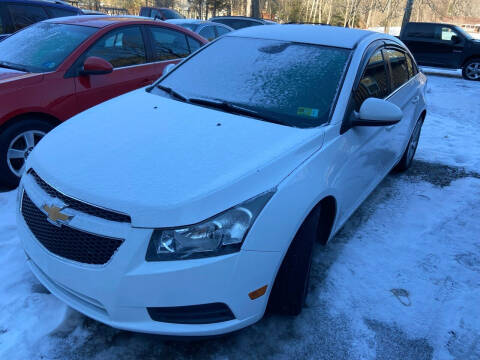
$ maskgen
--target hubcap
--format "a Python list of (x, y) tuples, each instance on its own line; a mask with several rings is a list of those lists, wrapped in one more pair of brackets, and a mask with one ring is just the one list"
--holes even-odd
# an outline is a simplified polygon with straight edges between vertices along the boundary
[(480, 62), (472, 62), (466, 67), (466, 71), (465, 72), (467, 77), (472, 80), (476, 80), (480, 79)]
[(408, 161), (411, 162), (412, 161), (416, 151), (418, 145), (421, 128), (421, 121), (417, 122), (416, 126), (412, 135), (412, 137), (408, 146), (408, 153), (407, 158), (408, 156)]
[(23, 174), (25, 167), (25, 163), (29, 155), (33, 149), (38, 143), (45, 134), (45, 132), (37, 130), (30, 130), (22, 133), (15, 137), (11, 142), (8, 148), (7, 153), (7, 163), (9, 168), (12, 173), (19, 177)]

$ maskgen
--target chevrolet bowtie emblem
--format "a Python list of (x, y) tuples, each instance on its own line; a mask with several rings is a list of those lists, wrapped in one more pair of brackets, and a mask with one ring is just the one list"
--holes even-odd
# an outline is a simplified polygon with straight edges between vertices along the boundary
[(65, 224), (74, 216), (70, 216), (65, 214), (61, 212), (65, 207), (61, 208), (54, 205), (50, 206), (46, 204), (42, 206), (42, 208), (47, 215), (47, 220), (51, 223), (57, 226), (61, 226), (61, 224)]

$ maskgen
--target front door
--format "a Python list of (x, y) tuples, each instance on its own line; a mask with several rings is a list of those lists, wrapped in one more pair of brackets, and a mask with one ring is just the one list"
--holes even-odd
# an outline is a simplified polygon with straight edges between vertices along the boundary
[[(339, 147), (344, 150), (345, 162), (339, 174), (335, 187), (343, 189), (344, 193), (344, 200), (339, 211), (339, 224), (344, 222), (386, 174), (385, 165), (386, 160), (394, 155), (389, 150), (389, 145), (384, 127), (366, 126), (359, 126), (350, 129), (338, 138), (343, 143)], [(354, 91), (356, 110), (357, 112), (365, 100), (371, 97), (383, 99), (389, 95), (389, 88), (387, 66), (380, 48), (370, 58), (357, 87)]]
[(451, 27), (444, 25), (435, 25), (435, 37), (433, 50), (435, 55), (431, 62), (435, 65), (452, 68), (458, 68), (460, 67), (464, 49), (465, 41), (464, 37)]
[(80, 60), (79, 67), (87, 57), (93, 56), (102, 58), (110, 62), (114, 68), (113, 72), (109, 74), (97, 75), (83, 75), (80, 73), (76, 78), (76, 88), (77, 108), (78, 112), (85, 110), (102, 102), (125, 93), (150, 84), (159, 77), (154, 64), (147, 63), (146, 48), (144, 38), (141, 30), (139, 26), (129, 26), (113, 30), (102, 37), (88, 50), (83, 54)]

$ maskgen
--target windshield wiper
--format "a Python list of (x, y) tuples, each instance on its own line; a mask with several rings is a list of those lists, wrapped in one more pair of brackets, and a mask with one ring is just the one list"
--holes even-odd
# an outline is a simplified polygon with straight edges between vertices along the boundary
[(19, 71), (27, 72), (31, 72), (29, 70), (24, 67), (23, 67), (19, 65), (14, 64), (5, 62), (4, 61), (0, 61), (0, 67), (11, 69)]
[(168, 87), (158, 84), (157, 87), (170, 95), (175, 98), (184, 102), (188, 102), (190, 100), (178, 92), (169, 87)]
[(243, 107), (226, 101), (200, 98), (190, 98), (187, 102), (194, 104), (203, 105), (214, 108), (222, 110), (229, 113), (247, 116), (263, 120), (265, 121), (282, 125), (286, 125), (286, 124), (276, 119), (266, 115), (260, 113), (254, 110)]

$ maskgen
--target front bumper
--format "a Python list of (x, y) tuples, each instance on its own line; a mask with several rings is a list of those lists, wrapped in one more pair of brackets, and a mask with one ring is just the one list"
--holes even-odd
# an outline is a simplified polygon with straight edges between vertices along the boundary
[[(250, 325), (262, 318), (277, 268), (281, 260), (281, 252), (242, 251), (224, 256), (180, 261), (146, 262), (145, 257), (152, 230), (129, 227), (125, 229), (124, 242), (106, 265), (90, 265), (67, 260), (51, 253), (36, 239), (25, 222), (20, 211), (18, 211), (18, 230), (31, 270), (43, 285), (68, 305), (89, 317), (116, 328), (133, 331), (174, 336), (208, 336), (228, 333)], [(197, 305), (223, 302), (234, 314), (234, 319), (215, 323), (192, 324), (153, 321), (147, 311), (148, 307), (172, 307)], [(249, 299), (248, 293), (268, 284), (267, 294), (254, 300)]]

